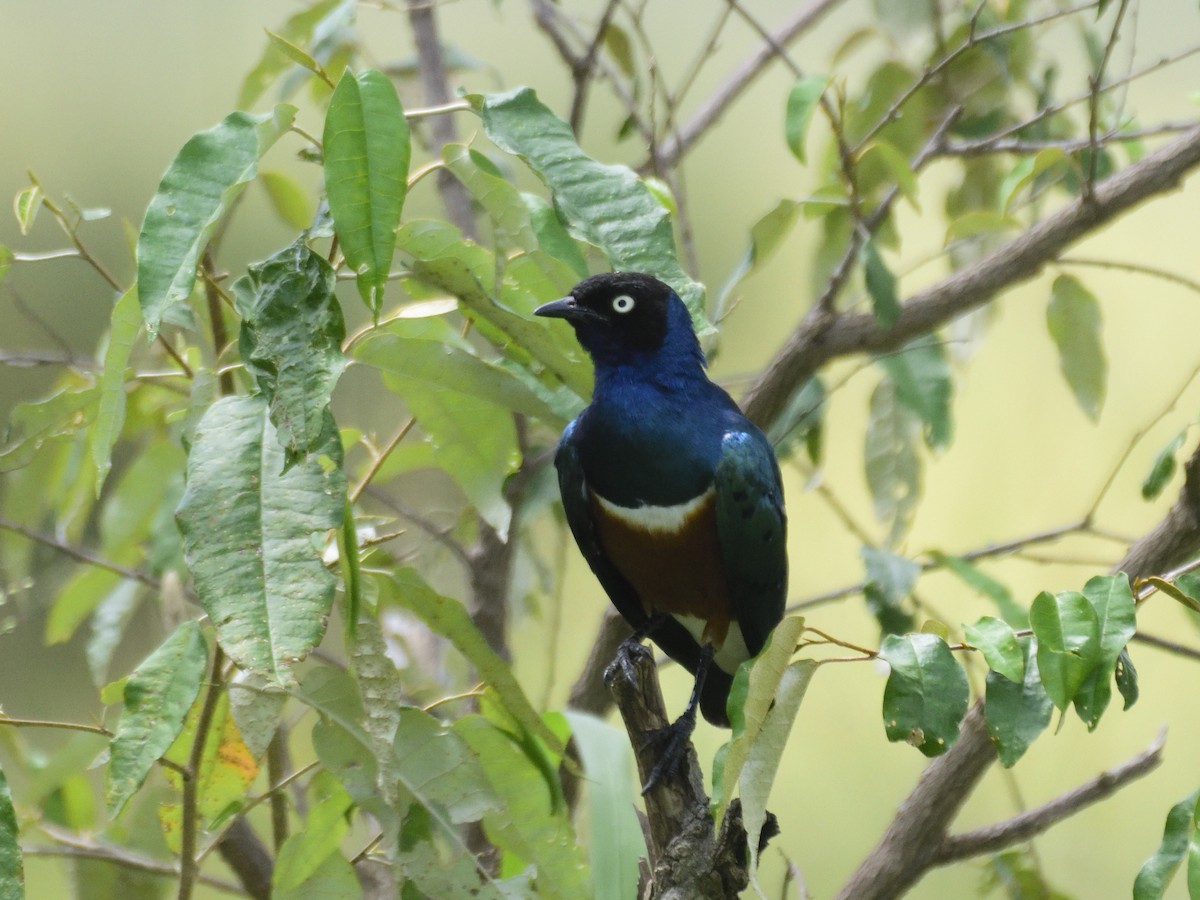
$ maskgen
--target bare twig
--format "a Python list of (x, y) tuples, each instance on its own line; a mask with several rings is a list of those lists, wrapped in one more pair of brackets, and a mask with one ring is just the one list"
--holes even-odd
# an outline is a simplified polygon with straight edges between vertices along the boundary
[[(87, 841), (42, 825), (40, 829), (59, 842), (60, 846), (22, 846), (21, 853), (27, 857), (64, 857), (104, 861), (123, 868), (169, 878), (177, 878), (180, 874), (178, 865), (157, 860), (115, 845), (93, 841)], [(235, 895), (243, 896), (247, 893), (241, 886), (225, 880), (202, 874), (198, 880), (204, 885)]]
[(206, 743), (217, 705), (217, 701), (223, 687), (222, 670), (224, 663), (224, 654), (219, 643), (214, 650), (210, 680), (205, 690), (205, 696), (198, 718), (187, 767), (189, 773), (183, 778), (180, 863), (180, 871), (177, 895), (178, 900), (190, 900), (198, 872), (197, 840), (199, 825), (198, 794), (199, 780)]
[(575, 89), (569, 116), (569, 121), (572, 131), (578, 134), (581, 127), (590, 85), (592, 81), (594, 65), (613, 16), (619, 5), (619, 0), (608, 0), (593, 37), (584, 53), (572, 67), (572, 73)]
[(151, 575), (102, 558), (87, 549), (68, 544), (51, 535), (29, 528), (0, 515), (0, 529), (7, 530), (49, 547), (79, 562), (109, 571), (122, 577), (136, 581), (155, 590), (161, 590), (161, 580)]

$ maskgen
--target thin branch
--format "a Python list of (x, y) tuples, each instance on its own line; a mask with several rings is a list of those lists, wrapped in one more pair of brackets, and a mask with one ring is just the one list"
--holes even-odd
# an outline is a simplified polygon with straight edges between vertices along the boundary
[(1003, 821), (958, 835), (948, 836), (937, 850), (931, 864), (942, 865), (1000, 850), (1043, 833), (1058, 822), (1107, 797), (1156, 768), (1161, 763), (1166, 734), (1165, 728), (1146, 750), (1120, 765), (1102, 773), (1090, 781), (1040, 806)]
[(1133, 262), (1077, 257), (1071, 256), (1057, 260), (1057, 266), (1070, 266), (1091, 267), (1146, 275), (1176, 284), (1200, 294), (1200, 282), (1182, 275), (1150, 265)]
[[(990, 136), (970, 141), (946, 141), (936, 150), (939, 157), (970, 157), (994, 154), (1033, 155), (1048, 149), (1057, 149), (1067, 154), (1076, 153), (1093, 145), (1089, 137), (1040, 140)], [(1195, 127), (1195, 122), (1191, 120), (1184, 122), (1170, 122), (1139, 129), (1113, 129), (1098, 137), (1098, 144), (1102, 147), (1183, 133)]]
[[(180, 873), (179, 867), (172, 863), (164, 862), (109, 844), (82, 840), (73, 836), (62, 835), (61, 846), (22, 846), (21, 853), (26, 857), (63, 857), (104, 861), (123, 868), (169, 878), (178, 878)], [(225, 880), (206, 875), (199, 875), (198, 882), (215, 889), (239, 896), (244, 896), (248, 893), (241, 886)], [(57, 839), (44, 824), (41, 829)]]
[(416, 424), (415, 417), (410, 416), (384, 448), (376, 454), (367, 471), (348, 494), (348, 501), (352, 504), (357, 501), (363, 492), (375, 477), (385, 461)]
[(52, 720), (39, 720), (14, 718), (0, 713), (0, 726), (45, 728), (67, 730), (94, 734), (110, 738), (114, 735), (110, 730), (102, 726)]
[(1083, 197), (1090, 198), (1095, 183), (1100, 146), (1098, 141), (1099, 123), (1100, 99), (1105, 73), (1120, 34), (1121, 27), (1129, 5), (1129, 0), (1120, 0), (1115, 19), (1096, 71), (1089, 76), (1088, 125), (1089, 147), (1091, 151), (1088, 162), (1088, 171), (1083, 183)]
[(102, 558), (88, 550), (68, 544), (51, 535), (29, 528), (0, 515), (0, 529), (10, 531), (53, 549), (79, 562), (109, 571), (124, 578), (136, 581), (156, 591), (161, 590), (161, 580), (148, 574)]
[(1137, 206), (1147, 198), (1175, 187), (1200, 163), (1200, 126), (1097, 185), (1091, 202), (1077, 200), (1032, 227), (995, 252), (909, 298), (890, 328), (881, 328), (872, 314), (846, 314), (803, 321), (748, 393), (743, 404), (748, 416), (759, 424), (770, 424), (783, 408), (794, 389), (822, 365), (835, 358), (855, 353), (890, 351), (991, 300), (1000, 291), (1032, 278), (1066, 247)]
[(1200, 650), (1155, 636), (1142, 631), (1137, 631), (1131, 640), (1183, 657), (1194, 660), (1200, 660)]
[(578, 134), (581, 127), (595, 62), (612, 18), (618, 8), (620, 0), (608, 0), (593, 37), (583, 55), (571, 69), (575, 88), (568, 121), (574, 134)]
[(188, 776), (183, 779), (180, 864), (180, 872), (177, 896), (178, 900), (190, 900), (198, 873), (197, 840), (199, 824), (198, 795), (198, 785), (205, 747), (222, 687), (222, 670), (225, 654), (218, 643), (214, 651), (211, 669), (211, 676), (199, 714), (188, 762)]

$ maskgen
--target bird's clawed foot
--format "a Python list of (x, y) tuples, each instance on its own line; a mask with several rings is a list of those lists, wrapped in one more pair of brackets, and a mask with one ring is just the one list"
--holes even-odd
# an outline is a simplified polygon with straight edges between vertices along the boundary
[(692, 706), (671, 725), (648, 733), (639, 749), (643, 751), (651, 747), (658, 748), (657, 759), (650, 771), (640, 793), (644, 796), (663, 779), (673, 776), (678, 770), (687, 752), (692, 734), (696, 725), (696, 708)]

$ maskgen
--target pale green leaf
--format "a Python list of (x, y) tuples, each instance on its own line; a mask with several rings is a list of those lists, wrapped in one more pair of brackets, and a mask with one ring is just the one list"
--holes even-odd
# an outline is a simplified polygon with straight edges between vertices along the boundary
[(735, 267), (721, 290), (717, 303), (717, 316), (718, 322), (727, 311), (735, 290), (742, 280), (755, 271), (773, 254), (791, 230), (800, 214), (801, 204), (793, 200), (783, 199), (770, 211), (763, 216), (751, 227), (749, 244), (741, 260)]
[(872, 495), (876, 516), (888, 531), (887, 544), (894, 546), (909, 529), (920, 497), (922, 478), (922, 465), (915, 445), (921, 423), (906, 406), (899, 402), (896, 386), (890, 378), (886, 378), (875, 388), (870, 401), (870, 412), (865, 439), (865, 458), (867, 482)]
[(532, 227), (535, 233), (539, 247), (546, 253), (568, 265), (579, 279), (586, 277), (588, 270), (587, 262), (576, 240), (571, 237), (552, 205), (539, 195), (523, 192), (522, 198), (526, 205)]
[(960, 723), (968, 708), (969, 690), (965, 672), (941, 638), (930, 634), (887, 635), (879, 651), (879, 657), (889, 664), (890, 672), (884, 691), (883, 716), (887, 736), (890, 741), (907, 741), (927, 756), (941, 755), (957, 740)]
[(111, 743), (106, 782), (105, 801), (109, 816), (115, 818), (142, 784), (153, 765), (172, 745), (183, 726), (185, 716), (199, 692), (207, 664), (207, 647), (199, 624), (195, 620), (182, 623), (149, 657), (141, 663), (124, 684), (122, 715)]
[(1094, 730), (1111, 697), (1113, 678), (1116, 672), (1119, 657), (1136, 631), (1135, 604), (1128, 578), (1123, 572), (1112, 575), (1093, 576), (1085, 585), (1083, 592), (1096, 613), (1099, 641), (1099, 660), (1097, 665), (1087, 676), (1073, 698), (1076, 710), (1090, 730)]
[(639, 878), (639, 859), (646, 856), (645, 840), (635, 811), (636, 787), (632, 777), (633, 757), (627, 733), (587, 713), (568, 710), (564, 713), (571, 727), (574, 744), (579, 752), (584, 772), (583, 783), (587, 789), (590, 830), (589, 852), (594, 881), (595, 900), (624, 900), (635, 895)]
[(921, 570), (920, 565), (914, 561), (888, 551), (872, 547), (863, 547), (859, 552), (865, 563), (866, 575), (864, 593), (868, 607), (885, 633), (901, 633), (910, 629), (913, 623), (912, 615), (901, 608), (903, 602), (911, 593)]
[(298, 230), (303, 230), (311, 226), (314, 216), (314, 204), (297, 181), (282, 171), (260, 171), (259, 178), (275, 211), (285, 223)]
[(1050, 147), (1039, 151), (1036, 155), (1022, 157), (1000, 185), (998, 195), (1001, 202), (1000, 207), (1005, 217), (1009, 214), (1014, 202), (1022, 190), (1033, 183), (1039, 176), (1056, 166), (1065, 162), (1067, 158), (1063, 150), (1057, 147)]
[(126, 369), (141, 323), (141, 313), (136, 287), (127, 291), (117, 300), (112, 314), (111, 325), (103, 360), (103, 369), (98, 383), (99, 397), (97, 412), (89, 430), (89, 443), (92, 459), (97, 471), (96, 494), (98, 498), (111, 466), (111, 453), (121, 433), (125, 418), (126, 395), (125, 391)]
[(538, 240), (530, 220), (529, 211), (521, 194), (515, 186), (496, 172), (493, 164), (482, 154), (462, 144), (447, 144), (442, 150), (442, 158), (447, 168), (463, 185), (487, 215), (495, 229), (496, 244), (501, 247), (515, 247), (528, 251), (538, 248)]
[(498, 802), (478, 760), (456, 734), (447, 730), (434, 718), (420, 709), (407, 707), (400, 709), (394, 741), (394, 766), (400, 781), (428, 807), (433, 803), (455, 826), (477, 821), (485, 814), (498, 808)]
[(1159, 450), (1142, 484), (1141, 491), (1143, 498), (1147, 500), (1153, 500), (1158, 496), (1177, 469), (1177, 461), (1175, 455), (1182, 446), (1188, 432), (1184, 429), (1173, 436), (1171, 440)]
[(828, 76), (810, 75), (798, 79), (789, 91), (785, 113), (785, 139), (790, 150), (802, 164), (806, 162), (805, 144), (808, 130), (814, 112), (829, 82)]
[(44, 194), (40, 185), (35, 182), (19, 191), (14, 197), (13, 206), (19, 229), (22, 236), (27, 236), (32, 228), (38, 212), (43, 204)]
[(991, 670), (1015, 683), (1021, 683), (1025, 676), (1025, 655), (1021, 649), (1013, 629), (1006, 623), (994, 617), (986, 616), (973, 625), (964, 625), (963, 631), (968, 642), (981, 652)]
[(333, 423), (326, 429), (327, 441), (305, 460), (284, 472), (285, 455), (267, 415), (267, 403), (260, 397), (225, 397), (213, 404), (200, 422), (187, 461), (187, 487), (177, 514), (197, 592), (216, 629), (219, 643), (236, 663), (282, 683), (290, 679), (290, 669), (310, 652), (323, 635), (334, 592), (335, 578), (323, 564), (315, 541), (340, 524), (345, 502), (345, 477), (341, 470), (341, 446)]
[(272, 899), (293, 897), (297, 900), (314, 896), (311, 883), (328, 857), (335, 855), (340, 856), (340, 843), (349, 831), (349, 815), (354, 801), (342, 787), (338, 786), (309, 809), (302, 829), (291, 835), (279, 850), (277, 861), (272, 873)]
[(988, 575), (976, 566), (963, 558), (946, 554), (939, 551), (932, 551), (930, 555), (939, 565), (952, 573), (970, 587), (992, 600), (1005, 622), (1013, 628), (1028, 628), (1028, 613), (1013, 600), (1011, 592), (1005, 585)]
[(1051, 299), (1046, 312), (1048, 330), (1058, 350), (1061, 371), (1082, 410), (1093, 420), (1098, 419), (1105, 399), (1107, 382), (1107, 363), (1101, 336), (1101, 312), (1098, 300), (1081, 282), (1069, 275), (1061, 275), (1053, 282)]
[(117, 646), (124, 636), (125, 629), (139, 605), (141, 584), (132, 580), (121, 580), (98, 604), (92, 618), (91, 629), (85, 650), (89, 670), (94, 684), (103, 685), (108, 679), (108, 669)]
[(198, 133), (186, 142), (163, 176), (145, 214), (137, 244), (138, 293), (149, 337), (155, 337), (165, 314), (174, 306), (185, 302), (193, 289), (197, 265), (216, 227), (248, 182), (254, 179), (260, 157), (290, 127), (296, 111), (294, 107), (279, 104), (273, 112), (258, 117), (235, 111), (213, 128)]
[(885, 140), (875, 139), (863, 150), (859, 158), (859, 164), (863, 165), (865, 161), (880, 165), (884, 168), (900, 192), (916, 210), (920, 212), (918, 180), (908, 158), (892, 144)]
[(335, 88), (326, 116), (323, 139), (324, 169), (328, 202), (345, 260), (355, 273), (360, 294), (374, 314), (379, 312), (395, 246), (395, 235), (407, 189), (407, 177), (411, 151), (409, 129), (394, 86), (386, 75), (372, 69), (355, 75), (347, 70)]
[(880, 363), (896, 386), (896, 398), (923, 421), (926, 444), (933, 450), (943, 449), (950, 443), (953, 427), (951, 408), (953, 383), (944, 344), (932, 334), (910, 342), (898, 350), (878, 359)]
[(287, 699), (287, 694), (275, 683), (255, 673), (238, 669), (228, 683), (229, 710), (244, 743), (255, 759), (261, 759), (279, 726)]

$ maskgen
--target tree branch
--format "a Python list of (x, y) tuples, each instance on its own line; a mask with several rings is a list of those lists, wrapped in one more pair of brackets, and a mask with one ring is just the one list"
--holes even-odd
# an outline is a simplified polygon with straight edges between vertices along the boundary
[(772, 423), (798, 385), (831, 359), (855, 353), (890, 351), (991, 300), (1000, 291), (1032, 278), (1065, 248), (1151, 197), (1175, 187), (1200, 163), (1200, 126), (1194, 129), (1097, 185), (1090, 200), (1079, 199), (1038, 223), (989, 256), (910, 297), (891, 328), (881, 328), (872, 314), (836, 314), (803, 321), (744, 398), (743, 407), (750, 419), (761, 425)]

